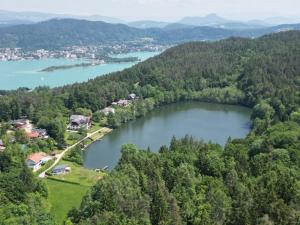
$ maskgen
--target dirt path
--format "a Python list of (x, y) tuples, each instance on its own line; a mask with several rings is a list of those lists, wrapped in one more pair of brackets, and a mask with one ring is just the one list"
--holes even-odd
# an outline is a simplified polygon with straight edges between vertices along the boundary
[(105, 128), (101, 128), (94, 132), (90, 133), (87, 134), (87, 136), (74, 144), (68, 147), (62, 152), (60, 154), (56, 155), (56, 159), (51, 166), (41, 173), (39, 175), (40, 178), (44, 178), (46, 173), (51, 170), (54, 166), (56, 166), (66, 153), (71, 149), (75, 147), (82, 142), (87, 139), (96, 134), (100, 132), (104, 132), (107, 133), (111, 131), (111, 129), (109, 128), (103, 127)]

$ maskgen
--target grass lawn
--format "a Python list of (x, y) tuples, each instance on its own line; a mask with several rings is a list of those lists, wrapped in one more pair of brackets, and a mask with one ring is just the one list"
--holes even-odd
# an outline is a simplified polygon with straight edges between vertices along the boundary
[(104, 173), (98, 173), (94, 171), (86, 169), (85, 168), (74, 163), (62, 160), (58, 165), (64, 164), (71, 167), (71, 172), (66, 174), (58, 175), (52, 177), (64, 181), (69, 181), (79, 183), (80, 185), (73, 184), (47, 179), (46, 180), (49, 192), (49, 196), (48, 198), (51, 205), (51, 212), (55, 219), (58, 224), (62, 224), (64, 220), (65, 220), (70, 209), (74, 207), (79, 207), (81, 202), (82, 198), (90, 188), (93, 185), (100, 179), (104, 176)]
[(98, 130), (99, 129), (103, 127), (98, 123), (93, 122), (92, 126), (88, 131), (88, 133), (92, 133)]
[(53, 176), (54, 178), (69, 181), (79, 183), (82, 185), (86, 186), (90, 186), (94, 185), (97, 181), (98, 180), (103, 177), (104, 173), (99, 173), (92, 170), (89, 170), (85, 168), (82, 166), (78, 165), (75, 163), (63, 160), (61, 160), (58, 165), (64, 164), (65, 165), (69, 165), (67, 166), (71, 167), (71, 172), (69, 173), (58, 175)]
[(48, 179), (46, 181), (48, 188), (49, 192), (49, 196), (48, 199), (51, 205), (51, 213), (54, 217), (57, 224), (63, 224), (63, 221), (66, 219), (68, 211), (74, 207), (79, 207), (81, 203), (82, 198), (87, 192), (90, 187), (81, 185), (70, 184), (52, 180)]
[(103, 131), (95, 133), (95, 134), (90, 137), (90, 139), (94, 140), (93, 141), (97, 140), (101, 138), (105, 135), (111, 131), (111, 129), (107, 128), (108, 129), (104, 129)]

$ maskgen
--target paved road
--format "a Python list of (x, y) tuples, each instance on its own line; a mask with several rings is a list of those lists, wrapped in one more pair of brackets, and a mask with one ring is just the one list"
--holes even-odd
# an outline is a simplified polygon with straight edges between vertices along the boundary
[(68, 147), (62, 152), (61, 153), (56, 155), (56, 159), (52, 165), (44, 171), (41, 173), (39, 175), (40, 178), (44, 178), (46, 173), (49, 171), (58, 164), (61, 159), (62, 159), (66, 152), (73, 148), (85, 140), (89, 138), (99, 132), (106, 131), (110, 131), (110, 129), (105, 127), (103, 128), (97, 130), (97, 131), (90, 133), (87, 134), (87, 136), (74, 144)]

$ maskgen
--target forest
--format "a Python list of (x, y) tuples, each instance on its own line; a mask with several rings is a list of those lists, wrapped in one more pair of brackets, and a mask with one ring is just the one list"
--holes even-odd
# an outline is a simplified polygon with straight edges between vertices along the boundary
[[(99, 110), (109, 105), (116, 100), (124, 98), (130, 93), (135, 93), (141, 98), (133, 110), (139, 113), (135, 116), (142, 116), (155, 107), (174, 102), (190, 100), (244, 105), (253, 109), (251, 131), (245, 139), (233, 140), (229, 138), (223, 150), (218, 144), (206, 143), (188, 136), (178, 140), (173, 138), (168, 146), (162, 146), (157, 154), (138, 149), (133, 145), (123, 145), (122, 156), (117, 167), (97, 183), (84, 198), (80, 208), (70, 210), (66, 224), (201, 224), (226, 224), (230, 225), (253, 224), (296, 224), (300, 224), (300, 64), (300, 31), (290, 31), (268, 35), (257, 39), (235, 38), (210, 43), (206, 42), (192, 42), (174, 47), (157, 56), (126, 70), (97, 78), (84, 83), (70, 85), (59, 88), (40, 87), (30, 92), (24, 87), (16, 91), (2, 92), (0, 99), (0, 118), (3, 123), (21, 116), (26, 116), (36, 123), (43, 125), (50, 130), (58, 129), (51, 135), (58, 143), (62, 141), (58, 134), (62, 132), (67, 117), (79, 108), (88, 109), (96, 116)], [(23, 164), (22, 155), (16, 146), (11, 146), (8, 150), (0, 154), (0, 224), (52, 224), (44, 199), (47, 194), (42, 182), (35, 179)], [(117, 113), (109, 119), (111, 126), (116, 127), (130, 119), (127, 113)], [(44, 205), (38, 212), (37, 205)], [(38, 223), (31, 218), (40, 218)], [(14, 186), (25, 189), (18, 191)]]

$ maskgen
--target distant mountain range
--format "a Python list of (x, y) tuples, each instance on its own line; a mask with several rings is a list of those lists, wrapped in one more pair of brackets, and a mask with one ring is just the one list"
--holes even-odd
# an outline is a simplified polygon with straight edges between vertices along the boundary
[(151, 38), (155, 44), (173, 44), (191, 41), (207, 41), (218, 40), (234, 36), (239, 37), (257, 37), (265, 34), (289, 30), (300, 30), (300, 24), (283, 25), (277, 26), (243, 30), (233, 30), (215, 27), (201, 26), (194, 26), (178, 24), (169, 25), (163, 28), (150, 28), (140, 29), (121, 24), (112, 24), (103, 22), (71, 19), (55, 19), (47, 21), (31, 24), (27, 24), (4, 27), (0, 28), (0, 47), (17, 47), (35, 49), (41, 48), (50, 49), (58, 49), (64, 47), (75, 45), (97, 45), (107, 43), (120, 43), (130, 41), (138, 41), (144, 38)]
[(287, 24), (300, 23), (300, 19), (293, 19), (277, 17), (272, 18), (268, 18), (265, 20), (259, 20), (239, 21), (227, 19), (219, 16), (215, 14), (210, 14), (203, 17), (185, 17), (180, 20), (173, 23), (169, 23), (156, 21), (143, 21), (143, 23), (140, 23), (141, 21), (127, 24), (130, 26), (133, 26), (137, 28), (147, 28), (152, 27), (161, 28), (166, 27), (164, 28), (170, 29), (186, 27), (193, 27), (206, 26), (234, 30), (243, 30), (256, 29), (270, 27), (283, 24)]
[(168, 22), (164, 22), (148, 20), (143, 20), (139, 21), (136, 21), (127, 23), (127, 25), (133, 27), (142, 29), (155, 28), (163, 28), (169, 24)]
[(193, 17), (185, 17), (178, 21), (170, 22), (147, 20), (143, 20), (131, 22), (127, 22), (123, 20), (116, 18), (109, 17), (98, 15), (87, 16), (67, 14), (42, 13), (40, 12), (15, 12), (0, 10), (0, 27), (12, 25), (23, 24), (27, 24), (40, 22), (49, 20), (57, 18), (62, 19), (76, 19), (94, 21), (100, 21), (115, 24), (125, 24), (129, 26), (142, 29), (155, 28), (162, 28), (167, 27), (167, 29), (173, 29), (174, 27), (178, 28), (180, 25), (181, 29), (184, 25), (191, 26), (208, 26), (217, 28), (221, 28), (234, 30), (253, 29), (268, 27), (274, 26), (282, 24), (289, 24), (300, 23), (300, 18), (293, 18), (277, 17), (267, 18), (263, 20), (238, 21), (224, 18), (219, 16), (215, 14), (210, 14), (206, 16), (201, 17), (197, 16)]
[(0, 10), (0, 25), (3, 24), (10, 25), (34, 23), (45, 21), (57, 18), (64, 19), (80, 19), (92, 21), (101, 21), (109, 23), (117, 24), (118, 23), (126, 23), (126, 22), (116, 18), (109, 17), (97, 15), (85, 16), (78, 15), (64, 14), (43, 13), (37, 12), (14, 12), (2, 10)]

